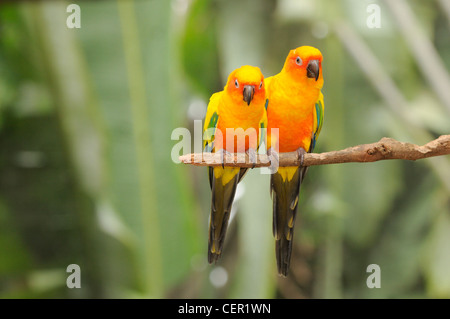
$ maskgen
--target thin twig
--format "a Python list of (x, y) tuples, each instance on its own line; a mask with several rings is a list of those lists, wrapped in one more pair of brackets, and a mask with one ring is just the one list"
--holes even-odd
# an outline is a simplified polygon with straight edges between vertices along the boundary
[[(378, 142), (370, 144), (365, 144), (347, 148), (342, 150), (322, 153), (309, 153), (304, 156), (303, 166), (308, 166), (343, 163), (357, 162), (361, 163), (392, 159), (415, 160), (450, 154), (450, 135), (443, 135), (438, 138), (422, 146), (409, 143), (400, 142), (391, 138), (383, 138)], [(257, 163), (251, 163), (247, 155), (243, 153), (236, 153), (222, 156), (224, 161), (223, 165), (229, 167), (242, 167), (246, 168), (255, 167), (266, 167), (270, 166), (270, 159), (268, 155), (264, 154), (257, 155)], [(179, 158), (182, 163), (200, 166), (222, 166), (222, 158), (220, 153), (199, 153), (197, 154), (188, 154), (184, 155)], [(300, 161), (296, 152), (279, 154), (279, 167), (300, 166)]]

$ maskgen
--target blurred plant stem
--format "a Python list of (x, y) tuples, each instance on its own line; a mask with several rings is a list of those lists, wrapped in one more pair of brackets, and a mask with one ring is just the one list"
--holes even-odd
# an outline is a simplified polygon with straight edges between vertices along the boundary
[(410, 49), (411, 54), (415, 58), (418, 69), (421, 70), (423, 76), (429, 83), (431, 88), (436, 94), (446, 109), (450, 115), (450, 76), (446, 69), (445, 65), (436, 50), (430, 39), (424, 32), (419, 23), (415, 18), (414, 14), (409, 4), (404, 0), (397, 0), (395, 1), (384, 1), (386, 5), (390, 10), (400, 30)]
[[(341, 298), (343, 294), (342, 287), (343, 259), (343, 216), (345, 216), (345, 205), (337, 205), (337, 200), (331, 212), (325, 216), (323, 228), (325, 232), (323, 236), (323, 241), (319, 242), (316, 269), (317, 273), (313, 288), (313, 298)], [(344, 72), (342, 65), (344, 65), (341, 45), (334, 36), (328, 36), (323, 49), (324, 59), (324, 77), (325, 81), (323, 90), (325, 98), (325, 127), (327, 132), (332, 132), (333, 138), (327, 141), (327, 149), (338, 149), (346, 144), (346, 119), (343, 98), (345, 80), (343, 76)], [(345, 179), (344, 165), (327, 165), (321, 169), (327, 179), (328, 187), (334, 198), (344, 198), (343, 184)], [(319, 8), (324, 9), (317, 19), (333, 20), (335, 16), (341, 14), (340, 5), (336, 2), (330, 3), (318, 2)]]
[[(342, 278), (343, 258), (342, 254), (343, 228), (343, 223), (342, 218), (345, 214), (345, 207), (341, 205), (336, 205), (333, 209), (333, 213), (326, 216), (324, 228), (326, 231), (324, 243), (319, 247), (318, 264), (318, 274), (314, 289), (314, 298), (342, 298)], [(334, 87), (325, 84), (324, 91), (326, 95), (325, 102), (332, 101), (332, 107), (327, 107), (325, 111), (326, 130), (333, 133), (333, 138), (328, 141), (327, 147), (330, 149), (336, 149), (345, 145), (345, 135), (346, 121), (345, 112), (343, 101), (343, 85), (337, 85), (344, 83), (342, 64), (343, 66), (342, 50), (338, 41), (333, 37), (328, 37), (326, 42), (324, 74), (326, 78), (326, 83), (334, 83)], [(329, 165), (325, 168), (325, 172), (330, 190), (336, 198), (343, 198), (343, 181), (345, 177), (342, 165)], [(326, 121), (332, 117), (334, 121)]]
[(162, 259), (160, 248), (161, 243), (160, 238), (158, 216), (156, 205), (154, 177), (153, 171), (150, 134), (148, 122), (148, 115), (145, 87), (145, 81), (142, 68), (143, 62), (139, 40), (139, 30), (137, 26), (134, 1), (122, 1), (118, 0), (117, 2), (122, 31), (123, 45), (128, 76), (128, 85), (131, 101), (132, 124), (136, 149), (139, 180), (139, 187), (142, 213), (142, 222), (145, 236), (144, 253), (144, 265), (140, 269), (144, 271), (141, 273), (144, 291), (156, 298), (160, 297), (163, 290)]
[(450, 2), (447, 0), (438, 0), (438, 2), (439, 4), (446, 16), (448, 24), (449, 29), (450, 27)]
[(262, 175), (259, 168), (249, 172), (245, 178), (244, 191), (243, 198), (236, 204), (239, 204), (239, 221), (242, 225), (238, 228), (239, 238), (239, 260), (238, 262), (239, 270), (236, 275), (229, 298), (271, 298), (274, 296), (276, 269), (275, 265), (274, 240), (270, 234), (271, 227), (270, 208), (272, 207), (270, 199), (268, 185), (269, 175)]

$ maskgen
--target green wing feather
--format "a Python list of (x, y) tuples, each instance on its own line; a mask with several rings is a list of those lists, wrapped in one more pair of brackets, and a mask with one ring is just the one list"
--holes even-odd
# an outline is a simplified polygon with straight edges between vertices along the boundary
[(218, 107), (218, 103), (222, 92), (219, 92), (212, 95), (209, 102), (205, 119), (204, 127), (203, 146), (204, 152), (213, 152), (214, 148), (214, 138), (217, 125), (219, 118)]
[(319, 98), (315, 104), (315, 110), (314, 129), (313, 131), (311, 144), (309, 152), (312, 152), (314, 149), (319, 135), (322, 127), (324, 116), (324, 102), (323, 95), (324, 94), (320, 93)]
[(259, 138), (258, 149), (260, 148), (263, 143), (267, 146), (266, 136), (268, 124), (267, 112), (268, 98), (266, 101), (264, 114), (259, 124), (260, 132)]

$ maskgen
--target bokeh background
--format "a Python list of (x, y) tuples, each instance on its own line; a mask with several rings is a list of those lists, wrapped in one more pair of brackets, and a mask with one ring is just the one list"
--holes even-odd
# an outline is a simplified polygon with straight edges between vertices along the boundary
[[(268, 176), (254, 168), (240, 184), (222, 258), (216, 265), (207, 265), (207, 238), (210, 193), (206, 169), (171, 162), (171, 150), (178, 141), (171, 138), (176, 127), (193, 128), (194, 121), (203, 119), (210, 94), (222, 89), (229, 72), (243, 64), (258, 65), (266, 77), (279, 72), (289, 50), (305, 44), (318, 47), (324, 55), (325, 121), (316, 151), (323, 152), (376, 141), (385, 136), (420, 145), (450, 131), (450, 2), (446, 0), (423, 1), (299, 0), (132, 0), (75, 1), (12, 1), (0, 4), (0, 298), (450, 298), (450, 160), (448, 156), (414, 162), (396, 161), (311, 167), (301, 192), (290, 275), (287, 279), (277, 277), (272, 232), (272, 212)], [(69, 29), (66, 25), (68, 3), (77, 3), (81, 9), (81, 29)], [(81, 289), (66, 288), (67, 265), (78, 264), (81, 269)], [(366, 282), (370, 263), (381, 267), (381, 288), (368, 289)]]

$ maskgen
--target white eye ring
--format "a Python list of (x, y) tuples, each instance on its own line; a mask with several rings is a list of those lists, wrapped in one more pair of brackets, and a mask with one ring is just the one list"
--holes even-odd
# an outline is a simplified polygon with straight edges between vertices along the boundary
[(263, 82), (261, 80), (259, 87), (259, 89), (261, 89), (263, 85)]
[(239, 84), (237, 79), (235, 79), (235, 87), (238, 88), (239, 88)]
[(300, 66), (302, 65), (302, 59), (299, 57), (297, 57), (296, 60), (296, 64)]

